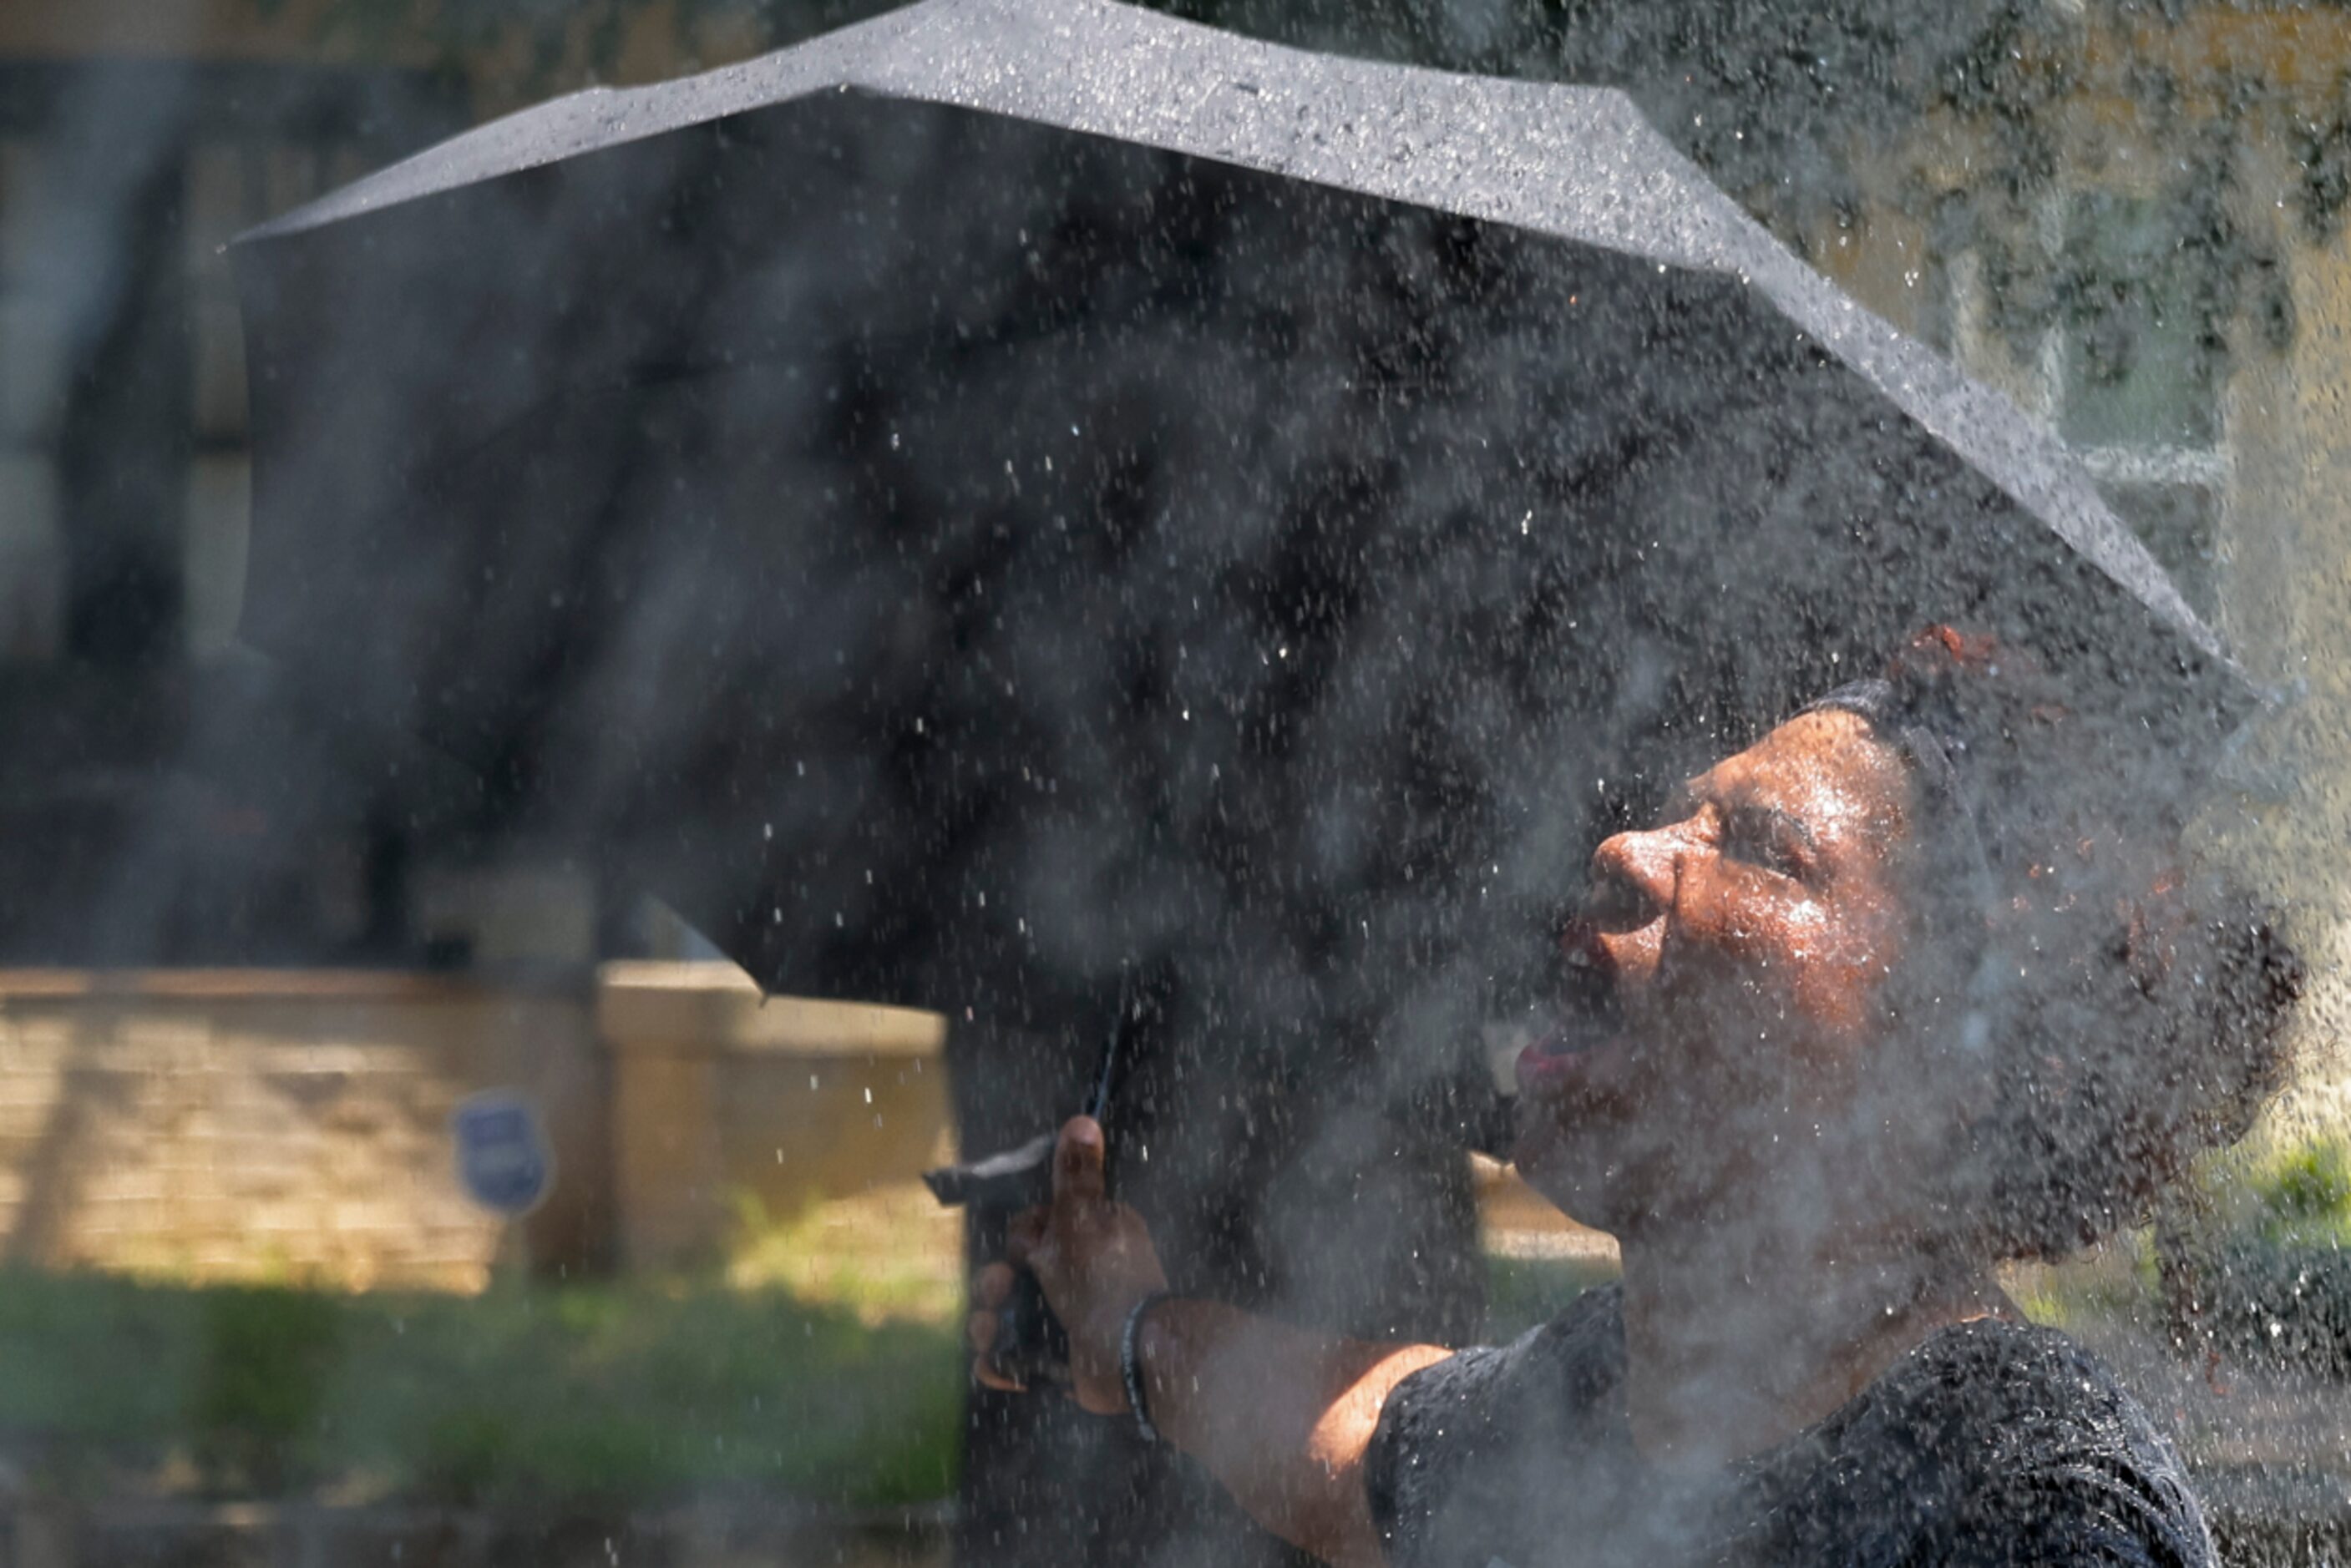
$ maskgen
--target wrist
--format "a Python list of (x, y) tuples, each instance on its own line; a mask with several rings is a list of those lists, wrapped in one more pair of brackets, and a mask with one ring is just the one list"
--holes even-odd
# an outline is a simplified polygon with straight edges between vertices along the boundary
[(1092, 1414), (1113, 1416), (1125, 1414), (1132, 1408), (1123, 1373), (1127, 1325), (1136, 1308), (1165, 1290), (1155, 1283), (1146, 1290), (1125, 1289), (1096, 1298), (1078, 1315), (1063, 1320), (1070, 1337), (1071, 1366), (1080, 1406)]
[(1148, 1351), (1144, 1342), (1156, 1309), (1171, 1300), (1172, 1293), (1160, 1288), (1144, 1295), (1127, 1311), (1121, 1326), (1118, 1360), (1122, 1389), (1140, 1435), (1146, 1443), (1157, 1443), (1164, 1437), (1154, 1420), (1154, 1386), (1147, 1370)]

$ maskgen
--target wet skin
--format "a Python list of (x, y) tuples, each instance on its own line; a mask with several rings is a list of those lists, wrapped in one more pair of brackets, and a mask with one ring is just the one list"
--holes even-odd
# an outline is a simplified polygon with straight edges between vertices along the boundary
[(1529, 1048), (1517, 1065), (1523, 1099), (1516, 1163), (1533, 1185), (1573, 1217), (1629, 1240), (1646, 1230), (1739, 1220), (1782, 1198), (1822, 1208), (1823, 1194), (1890, 1202), (1893, 1192), (1853, 1193), (1895, 1155), (1887, 1118), (1869, 1114), (1870, 1090), (1903, 1044), (1889, 1023), (1886, 983), (1911, 941), (1908, 888), (1921, 864), (1910, 830), (1915, 786), (1905, 761), (1855, 714), (1828, 711), (1796, 717), (1689, 783), (1662, 826), (1609, 838), (1593, 856), (1583, 910), (1562, 939), (1568, 961), (1604, 1004), (1571, 1009), (1556, 1036)]

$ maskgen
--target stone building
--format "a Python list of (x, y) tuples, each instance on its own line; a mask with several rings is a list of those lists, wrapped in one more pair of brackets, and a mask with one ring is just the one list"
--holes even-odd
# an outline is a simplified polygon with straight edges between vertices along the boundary
[(1865, 197), (1855, 210), (1810, 237), (1809, 256), (1876, 312), (1928, 340), (2056, 428), (2276, 703), (2228, 768), (2245, 811), (2210, 824), (2213, 836), (2286, 901), (2315, 978), (2303, 1084), (2284, 1113), (2351, 1122), (2351, 1066), (2341, 1048), (2344, 946), (2351, 908), (2351, 248), (2330, 191), (2351, 81), (2351, 18), (2335, 7), (2202, 5), (2086, 14), (2078, 3), (2049, 8), (2073, 41), (2068, 57), (2041, 67), (2053, 86), (2034, 113), (2045, 136), (2046, 176), (1998, 221), (1938, 222), (1939, 211), (2001, 166), (1991, 124), (1945, 113), (1857, 161)]

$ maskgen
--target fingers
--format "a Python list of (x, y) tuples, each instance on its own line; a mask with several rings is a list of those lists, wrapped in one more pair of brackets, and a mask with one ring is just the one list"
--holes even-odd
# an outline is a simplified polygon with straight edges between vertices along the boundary
[[(1016, 1267), (1027, 1264), (1044, 1239), (1050, 1218), (1050, 1210), (1041, 1207), (1024, 1210), (1011, 1219), (1007, 1227), (1005, 1251), (1010, 1265)], [(1010, 1290), (1010, 1269), (1007, 1269), (1005, 1290)]]
[(1056, 1147), (1053, 1168), (1053, 1195), (1056, 1205), (1067, 1201), (1101, 1201), (1105, 1194), (1104, 1164), (1105, 1141), (1102, 1127), (1091, 1117), (1081, 1116), (1071, 1119), (1061, 1129)]
[(996, 1262), (986, 1265), (975, 1275), (970, 1291), (970, 1298), (976, 1310), (983, 1309), (991, 1314), (1002, 1307), (1012, 1293), (1015, 1278), (1014, 1268), (1008, 1262)]
[(987, 1264), (974, 1276), (969, 1293), (974, 1307), (967, 1318), (966, 1339), (973, 1356), (973, 1376), (984, 1386), (1002, 1392), (1024, 1392), (1025, 1386), (996, 1366), (993, 1353), (1000, 1328), (999, 1312), (1013, 1292), (1015, 1276), (1011, 1264), (999, 1262)]
[(992, 1356), (983, 1353), (976, 1356), (973, 1363), (973, 1376), (982, 1386), (1000, 1392), (1016, 1393), (1026, 1393), (1026, 1385), (1018, 1379), (1008, 1376), (997, 1366)]

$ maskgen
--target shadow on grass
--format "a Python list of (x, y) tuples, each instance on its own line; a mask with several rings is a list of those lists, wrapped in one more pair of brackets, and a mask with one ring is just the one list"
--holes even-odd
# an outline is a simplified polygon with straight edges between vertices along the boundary
[(716, 1490), (739, 1490), (848, 1509), (914, 1504), (948, 1495), (954, 1488), (964, 1370), (953, 1329), (943, 1323), (862, 1323), (848, 1309), (811, 1305), (787, 1294), (676, 1282), (500, 1287), (478, 1298), (386, 1294), (347, 1296), (277, 1287), (191, 1288), (14, 1270), (0, 1272), (0, 1441), (47, 1485), (75, 1495), (137, 1490), (166, 1494), (320, 1497), (537, 1508), (651, 1506)]

